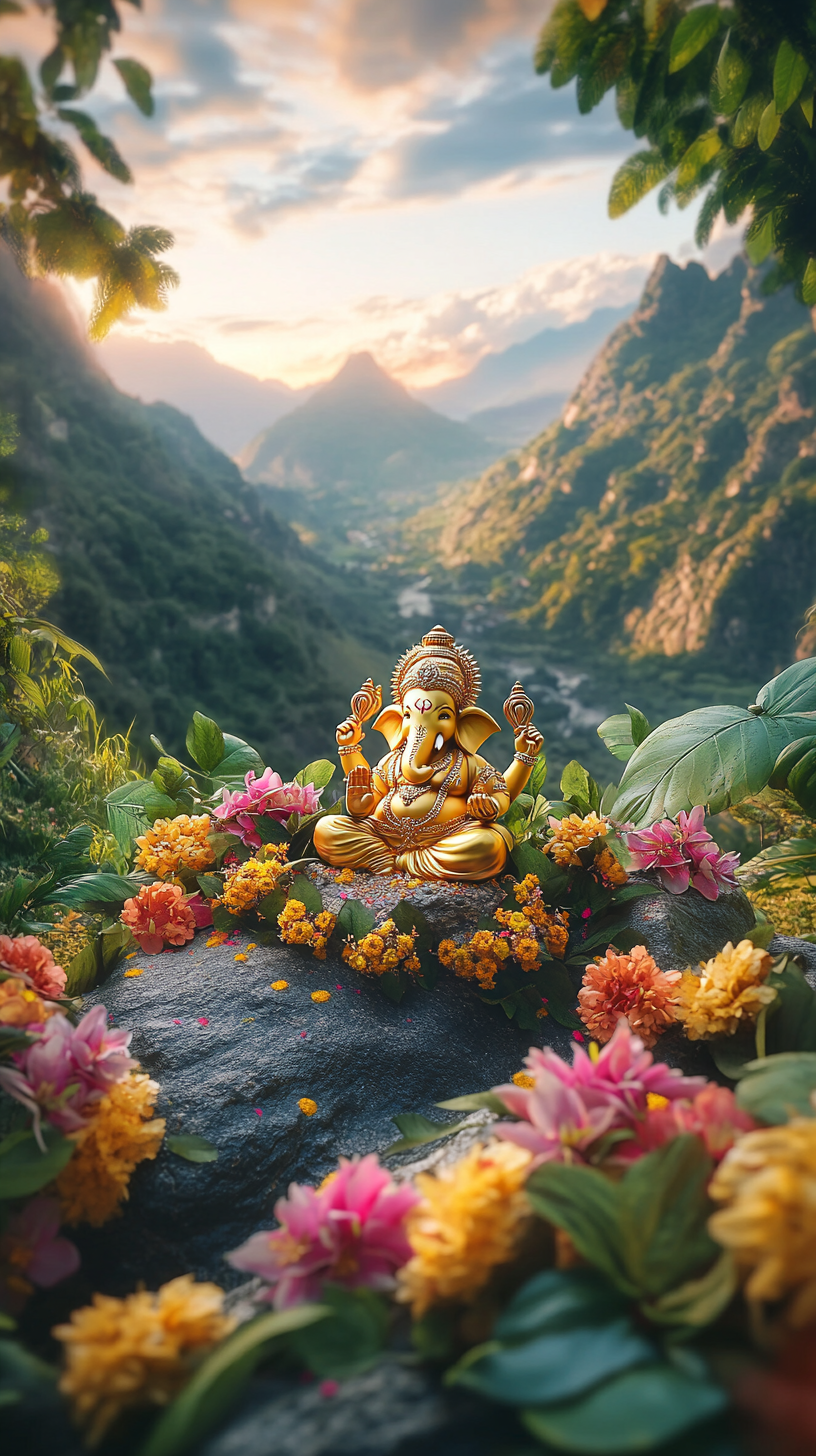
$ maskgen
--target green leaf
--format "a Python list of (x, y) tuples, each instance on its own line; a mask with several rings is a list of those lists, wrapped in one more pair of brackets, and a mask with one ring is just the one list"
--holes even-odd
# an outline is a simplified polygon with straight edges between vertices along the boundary
[(13, 881), (9, 884), (5, 885), (0, 893), (0, 923), (7, 925), (13, 921), (19, 912), (36, 889), (39, 882), (35, 880), (22, 875), (16, 875)]
[(565, 799), (570, 801), (587, 813), (592, 808), (592, 786), (594, 782), (585, 768), (576, 760), (572, 760), (566, 766), (561, 776), (560, 789)]
[(510, 1348), (498, 1346), (496, 1341), (473, 1349), (447, 1375), (445, 1384), (460, 1384), (490, 1399), (517, 1406), (545, 1404), (572, 1399), (623, 1370), (655, 1362), (658, 1357), (656, 1348), (645, 1336), (636, 1332), (629, 1317), (622, 1315), (617, 1318), (572, 1329), (540, 1334)]
[(766, 1050), (768, 1055), (785, 1052), (804, 1051), (816, 1051), (816, 994), (800, 969), (790, 960), (779, 969), (773, 969), (766, 983), (777, 990), (777, 1001), (770, 1007), (766, 1032)]
[(42, 1152), (32, 1132), (28, 1130), (13, 1132), (0, 1143), (0, 1200), (23, 1198), (35, 1193), (58, 1176), (75, 1151), (76, 1145), (51, 1126), (46, 1125), (41, 1129), (46, 1152)]
[(257, 909), (260, 916), (264, 919), (276, 924), (278, 916), (282, 913), (287, 897), (286, 891), (281, 888), (276, 888), (259, 903)]
[(225, 906), (220, 905), (216, 905), (212, 907), (213, 925), (213, 929), (220, 931), (226, 931), (230, 933), (239, 925), (239, 918), (231, 913)]
[(219, 1154), (217, 1147), (203, 1137), (193, 1134), (176, 1134), (166, 1136), (165, 1141), (169, 1151), (192, 1163), (205, 1163), (217, 1161)]
[(195, 711), (186, 735), (186, 747), (192, 758), (204, 772), (210, 773), (223, 761), (225, 754), (225, 742), (223, 733), (214, 721)]
[(759, 1121), (772, 1125), (784, 1123), (794, 1116), (813, 1117), (816, 1113), (811, 1095), (816, 1089), (816, 1052), (786, 1052), (747, 1062), (736, 1092), (736, 1098), (741, 1108)]
[(134, 59), (114, 59), (113, 64), (119, 72), (128, 94), (143, 115), (152, 117), (155, 107), (151, 90), (152, 80), (150, 72), (139, 62)]
[(522, 1412), (522, 1421), (535, 1437), (560, 1449), (602, 1456), (606, 1453), (629, 1453), (652, 1449), (689, 1428), (714, 1416), (726, 1408), (728, 1400), (725, 1390), (702, 1378), (695, 1378), (668, 1364), (628, 1371), (603, 1384), (578, 1401), (542, 1409), (531, 1408)]
[(697, 138), (687, 150), (680, 161), (677, 174), (677, 185), (679, 189), (686, 189), (693, 185), (698, 176), (718, 154), (723, 147), (717, 129), (713, 127)]
[(766, 107), (761, 116), (757, 132), (758, 145), (762, 151), (767, 151), (771, 146), (779, 130), (780, 124), (780, 116), (776, 108), (775, 102), (771, 101)]
[(323, 910), (323, 904), (321, 894), (314, 882), (306, 876), (298, 875), (293, 880), (288, 890), (288, 899), (297, 900), (303, 903), (308, 913), (317, 915)]
[(387, 1148), (380, 1156), (387, 1157), (420, 1146), (445, 1139), (468, 1125), (465, 1121), (438, 1123), (434, 1122), (420, 1114), (408, 1113), (395, 1116), (391, 1119), (403, 1136)]
[(542, 748), (536, 760), (526, 787), (528, 792), (534, 800), (542, 794), (546, 780), (548, 768), (545, 754)]
[(576, 991), (568, 973), (562, 964), (555, 962), (544, 962), (535, 973), (536, 987), (547, 1002), (547, 1011), (559, 1024), (571, 1030), (583, 1029), (584, 1024), (575, 1012)]
[[(806, 97), (800, 97), (800, 107), (809, 127), (812, 128), (813, 124), (814, 106), (814, 92), (810, 92)], [(811, 303), (810, 299), (806, 297), (805, 302)]]
[(203, 895), (210, 900), (218, 898), (222, 896), (224, 888), (224, 884), (220, 877), (212, 874), (202, 874), (196, 876), (197, 883)]
[(308, 764), (296, 774), (294, 782), (300, 785), (313, 784), (316, 790), (326, 787), (334, 776), (335, 770), (335, 765), (327, 759), (320, 759)]
[(283, 825), (273, 818), (267, 815), (259, 815), (255, 821), (255, 828), (263, 844), (274, 843), (289, 843), (290, 838)]
[(155, 796), (154, 784), (148, 779), (141, 779), (121, 785), (109, 793), (104, 800), (108, 827), (116, 839), (117, 843), (124, 854), (130, 855), (136, 837), (143, 834), (151, 825), (144, 811), (145, 800)]
[(138, 1456), (184, 1456), (202, 1441), (218, 1424), (242, 1391), (271, 1342), (281, 1340), (314, 1325), (329, 1314), (327, 1307), (304, 1303), (296, 1308), (264, 1314), (244, 1324), (213, 1351), (197, 1370), (174, 1402), (159, 1416), (146, 1441), (139, 1449)]
[(718, 33), (722, 24), (722, 13), (718, 5), (711, 4), (697, 7), (681, 19), (672, 37), (669, 62), (669, 73), (673, 74), (682, 69), (694, 59)]
[(795, 838), (772, 844), (738, 869), (739, 882), (746, 888), (755, 889), (771, 886), (782, 888), (805, 884), (816, 887), (816, 840)]
[(95, 938), (87, 944), (76, 954), (65, 968), (67, 978), (65, 988), (65, 994), (72, 997), (85, 994), (96, 986), (99, 976), (101, 963)]
[(377, 1361), (382, 1350), (388, 1326), (388, 1310), (383, 1300), (369, 1289), (348, 1290), (326, 1284), (321, 1296), (323, 1302), (331, 1311), (331, 1316), (317, 1326), (298, 1334), (291, 1342), (296, 1352), (316, 1377), (343, 1379), (361, 1373)]
[(767, 104), (767, 95), (758, 92), (748, 98), (740, 108), (734, 120), (731, 136), (734, 146), (741, 150), (747, 147), (755, 140), (761, 119)]
[(225, 756), (211, 771), (211, 778), (221, 781), (233, 779), (243, 779), (247, 772), (251, 771), (258, 775), (262, 774), (265, 766), (257, 751), (243, 740), (233, 735), (224, 733)]
[(173, 819), (180, 810), (175, 799), (163, 793), (157, 792), (155, 786), (151, 786), (153, 791), (144, 797), (143, 808), (149, 824), (153, 824), (159, 819)]
[[(810, 257), (803, 276), (802, 287), (802, 297), (805, 304), (812, 307), (816, 302), (816, 258)], [(813, 97), (811, 98), (811, 126), (812, 124)]]
[(661, 154), (657, 149), (635, 153), (625, 160), (617, 170), (611, 184), (608, 202), (608, 215), (613, 219), (620, 217), (633, 207), (667, 176), (669, 169)]
[(612, 715), (602, 722), (597, 730), (598, 735), (602, 740), (609, 751), (619, 761), (626, 762), (631, 758), (636, 746), (633, 740), (630, 713), (620, 713)]
[(101, 957), (103, 973), (110, 972), (123, 954), (136, 948), (136, 943), (129, 928), (121, 923), (115, 923), (102, 930), (98, 937), (98, 946)]
[(715, 1065), (722, 1075), (736, 1082), (744, 1073), (745, 1068), (756, 1055), (756, 1039), (755, 1028), (752, 1024), (742, 1028), (732, 1036), (717, 1037), (708, 1042), (708, 1048)]
[(126, 899), (137, 896), (141, 887), (141, 881), (116, 875), (107, 871), (79, 876), (50, 894), (47, 902), (50, 906), (55, 904), (78, 910), (103, 913), (122, 908)]
[(351, 935), (358, 942), (373, 929), (375, 922), (375, 916), (372, 910), (357, 899), (349, 899), (344, 901), (338, 914), (335, 930), (337, 935), (343, 939)]
[(8, 731), (3, 734), (3, 745), (0, 751), (0, 768), (4, 766), (11, 758), (19, 742), (21, 735), (21, 731), (18, 725), (13, 725), (9, 723), (1, 726)]
[(810, 734), (795, 740), (784, 748), (776, 760), (769, 782), (770, 788), (781, 789), (787, 787), (789, 775), (802, 758), (809, 754), (812, 749), (816, 748), (816, 735)]
[(749, 259), (755, 266), (759, 266), (769, 255), (775, 246), (775, 235), (774, 216), (771, 211), (760, 222), (755, 218), (749, 227), (746, 236), (745, 246)]
[(799, 96), (809, 71), (808, 62), (793, 46), (786, 36), (780, 43), (774, 66), (773, 85), (775, 108), (780, 116), (786, 112)]
[(689, 1280), (652, 1302), (642, 1302), (641, 1309), (648, 1319), (655, 1323), (673, 1327), (700, 1329), (714, 1322), (723, 1313), (736, 1293), (739, 1283), (735, 1262), (730, 1252), (724, 1251), (714, 1265), (701, 1277)]
[(730, 30), (726, 36), (719, 58), (716, 74), (720, 106), (723, 114), (728, 116), (736, 112), (743, 100), (751, 75), (751, 68), (733, 41)]
[(627, 1312), (630, 1303), (609, 1282), (593, 1270), (579, 1268), (566, 1271), (549, 1269), (532, 1276), (517, 1292), (499, 1316), (493, 1330), (495, 1338), (503, 1344), (511, 1344), (539, 1333), (583, 1328), (596, 1322), (605, 1323)]
[(498, 1096), (491, 1091), (478, 1092), (480, 1093), (468, 1094), (434, 1104), (444, 1110), (463, 1111), (472, 1111), (484, 1109), (497, 1113), (504, 1117), (508, 1116), (507, 1108)]
[(88, 150), (107, 172), (121, 182), (128, 183), (133, 180), (131, 171), (112, 140), (100, 132), (93, 118), (87, 113), (70, 108), (59, 107), (56, 112), (61, 120), (75, 127)]
[(816, 745), (811, 750), (803, 755), (788, 774), (787, 786), (809, 818), (816, 818)]
[(713, 1259), (717, 1251), (705, 1228), (711, 1208), (705, 1192), (713, 1165), (700, 1140), (685, 1134), (636, 1162), (618, 1184), (611, 1184), (604, 1175), (591, 1168), (551, 1163), (539, 1168), (526, 1183), (527, 1194), (536, 1212), (567, 1231), (582, 1256), (603, 1272), (622, 1293), (641, 1298), (659, 1296)]

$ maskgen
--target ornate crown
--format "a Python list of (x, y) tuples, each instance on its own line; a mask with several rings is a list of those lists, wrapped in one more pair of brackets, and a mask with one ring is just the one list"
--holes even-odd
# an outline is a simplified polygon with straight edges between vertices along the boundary
[(397, 662), (392, 678), (392, 691), (395, 701), (402, 703), (406, 691), (413, 687), (444, 691), (452, 697), (458, 709), (474, 705), (481, 689), (481, 674), (477, 663), (465, 648), (456, 645), (453, 637), (440, 626), (423, 636), (421, 643), (408, 650)]

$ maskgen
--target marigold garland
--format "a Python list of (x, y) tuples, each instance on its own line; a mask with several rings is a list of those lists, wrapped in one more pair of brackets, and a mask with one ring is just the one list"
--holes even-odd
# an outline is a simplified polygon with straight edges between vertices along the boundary
[(535, 927), (542, 934), (549, 956), (560, 959), (564, 958), (569, 938), (568, 915), (566, 911), (550, 910), (545, 905), (537, 876), (529, 874), (514, 888), (514, 897), (522, 909), (516, 912), (500, 908), (495, 913), (495, 920), (511, 932), (513, 954), (525, 970), (531, 970), (538, 962), (537, 942), (531, 937), (531, 927)]
[(267, 856), (263, 862), (254, 857), (234, 866), (228, 873), (223, 893), (218, 902), (235, 915), (241, 914), (256, 909), (260, 902), (273, 892), (287, 866), (288, 848), (283, 844), (266, 845)]
[(171, 819), (159, 819), (135, 841), (140, 848), (134, 865), (163, 880), (171, 879), (183, 869), (200, 872), (214, 864), (216, 856), (207, 836), (212, 832), (212, 823), (209, 815), (190, 815), (183, 814)]
[(364, 974), (381, 975), (387, 972), (395, 973), (402, 969), (415, 974), (421, 971), (421, 963), (415, 951), (418, 932), (414, 927), (407, 933), (398, 930), (393, 920), (388, 919), (356, 943), (352, 937), (347, 940), (342, 952), (342, 958), (354, 970)]
[(487, 930), (475, 931), (469, 942), (459, 946), (451, 939), (442, 939), (436, 951), (441, 964), (447, 968), (452, 969), (457, 977), (476, 980), (483, 989), (488, 990), (494, 987), (496, 974), (511, 955), (512, 948), (509, 937)]
[(771, 955), (748, 940), (742, 940), (736, 947), (729, 941), (720, 953), (701, 966), (701, 974), (697, 975), (689, 970), (683, 973), (679, 988), (679, 1002), (676, 1012), (676, 1018), (684, 1024), (686, 1036), (692, 1041), (723, 1035), (733, 1035), (741, 1026), (755, 1022), (760, 1012), (775, 999), (776, 989), (764, 984), (773, 964)]
[(277, 918), (281, 939), (286, 944), (309, 947), (317, 960), (326, 960), (328, 940), (336, 922), (336, 916), (327, 910), (310, 915), (302, 901), (290, 898)]
[(749, 1300), (758, 1304), (789, 1299), (783, 1319), (794, 1328), (804, 1328), (816, 1320), (816, 1240), (813, 1233), (816, 1214), (816, 1119), (796, 1117), (787, 1124), (746, 1133), (727, 1154), (712, 1178), (709, 1191), (712, 1198), (725, 1206), (713, 1215), (708, 1224), (713, 1237), (732, 1252), (740, 1269), (747, 1275), (745, 1291)]
[(156, 1158), (164, 1135), (165, 1119), (151, 1117), (159, 1087), (145, 1073), (133, 1073), (112, 1087), (96, 1106), (88, 1126), (72, 1136), (76, 1149), (71, 1159), (58, 1176), (56, 1184), (66, 1223), (86, 1222), (98, 1228), (119, 1211), (119, 1205), (127, 1198), (130, 1177), (139, 1162)]
[(586, 967), (582, 986), (578, 994), (579, 1014), (590, 1033), (603, 1044), (610, 1040), (621, 1017), (626, 1017), (631, 1028), (649, 1048), (653, 1046), (660, 1034), (673, 1024), (677, 1013), (681, 975), (680, 971), (662, 972), (645, 947), (641, 945), (622, 955), (610, 946), (604, 957)]
[(408, 1215), (408, 1237), (415, 1254), (400, 1272), (398, 1299), (411, 1305), (416, 1319), (437, 1303), (455, 1300), (472, 1303), (489, 1278), (494, 1268), (511, 1260), (531, 1212), (523, 1187), (533, 1154), (513, 1144), (495, 1142), (485, 1146), (478, 1144), (456, 1164), (440, 1168), (436, 1174), (419, 1174), (414, 1181), (424, 1200)]
[(59, 1384), (60, 1391), (70, 1400), (76, 1421), (85, 1428), (87, 1444), (96, 1446), (123, 1412), (138, 1406), (166, 1406), (188, 1381), (197, 1363), (235, 1328), (235, 1320), (222, 1312), (224, 1290), (211, 1283), (197, 1284), (189, 1273), (164, 1284), (157, 1293), (142, 1290), (121, 1299), (95, 1293), (92, 1304), (73, 1311), (69, 1323), (55, 1327), (53, 1334), (65, 1346), (65, 1368)]

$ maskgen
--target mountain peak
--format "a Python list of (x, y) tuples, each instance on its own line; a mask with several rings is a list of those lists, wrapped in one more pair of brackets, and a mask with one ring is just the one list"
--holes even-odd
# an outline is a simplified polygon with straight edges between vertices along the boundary
[(361, 403), (369, 403), (374, 400), (408, 401), (407, 391), (380, 366), (369, 351), (350, 354), (335, 376), (319, 389), (313, 397), (314, 400), (326, 400), (340, 396), (352, 396)]

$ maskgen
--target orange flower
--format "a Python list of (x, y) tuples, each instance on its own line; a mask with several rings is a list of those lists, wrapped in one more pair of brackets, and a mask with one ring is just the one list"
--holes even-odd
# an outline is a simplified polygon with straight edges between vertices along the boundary
[(619, 954), (612, 946), (598, 963), (587, 965), (578, 999), (580, 1015), (591, 1034), (602, 1044), (610, 1040), (621, 1017), (626, 1017), (631, 1028), (642, 1040), (647, 1047), (653, 1046), (661, 1033), (674, 1022), (681, 975), (680, 971), (662, 972), (644, 946), (635, 946), (630, 953)]
[(177, 885), (156, 883), (149, 886), (142, 886), (137, 897), (126, 900), (120, 919), (131, 931), (142, 950), (148, 954), (156, 954), (163, 950), (165, 944), (182, 945), (193, 939), (196, 928), (195, 918), (185, 901), (183, 889)]
[(57, 1012), (58, 1008), (52, 1004), (46, 1004), (28, 986), (24, 981), (14, 978), (10, 978), (0, 983), (0, 1025), (22, 1027), (32, 1024), (41, 1023)]
[(67, 978), (64, 969), (55, 963), (52, 952), (33, 935), (18, 936), (13, 938), (7, 935), (0, 935), (0, 968), (26, 978), (34, 990), (45, 997), (57, 997), (63, 994)]

